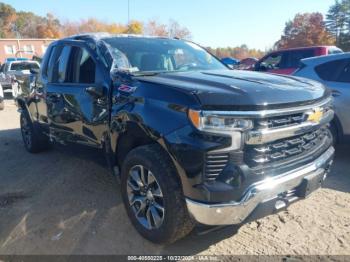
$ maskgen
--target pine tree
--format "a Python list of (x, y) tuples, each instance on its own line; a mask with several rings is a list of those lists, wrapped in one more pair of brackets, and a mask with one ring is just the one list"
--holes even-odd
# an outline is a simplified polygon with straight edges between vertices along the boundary
[(332, 34), (336, 39), (336, 45), (342, 48), (346, 51), (350, 51), (350, 0), (341, 0), (343, 1), (336, 0), (335, 4), (331, 6), (328, 12), (327, 17), (326, 24), (328, 31), (332, 33)]

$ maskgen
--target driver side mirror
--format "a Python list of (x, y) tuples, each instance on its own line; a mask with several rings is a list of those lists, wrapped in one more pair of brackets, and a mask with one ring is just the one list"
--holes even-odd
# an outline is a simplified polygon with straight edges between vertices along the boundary
[(103, 97), (104, 93), (104, 88), (101, 86), (90, 86), (85, 89), (87, 93), (96, 98), (100, 98)]

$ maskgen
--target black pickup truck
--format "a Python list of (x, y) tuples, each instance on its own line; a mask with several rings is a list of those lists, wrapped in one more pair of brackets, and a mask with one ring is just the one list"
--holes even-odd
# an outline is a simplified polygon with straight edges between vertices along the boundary
[(56, 41), (50, 45), (43, 59), (41, 68), (31, 85), (18, 96), (17, 101), (21, 115), (20, 119), (24, 145), (29, 152), (35, 153), (48, 149), (53, 142), (67, 144), (76, 143), (100, 149), (106, 156), (108, 168), (120, 179), (123, 201), (131, 222), (142, 236), (156, 243), (171, 243), (188, 234), (196, 224), (215, 225), (240, 224), (283, 209), (296, 200), (304, 198), (319, 187), (329, 172), (334, 153), (331, 133), (328, 126), (333, 117), (332, 99), (329, 91), (320, 84), (306, 79), (243, 71), (230, 70), (216, 58), (194, 43), (177, 39), (123, 35), (88, 34), (74, 36)]

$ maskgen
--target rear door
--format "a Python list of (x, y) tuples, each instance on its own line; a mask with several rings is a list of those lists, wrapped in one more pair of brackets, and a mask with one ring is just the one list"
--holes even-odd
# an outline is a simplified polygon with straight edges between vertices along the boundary
[(106, 76), (105, 68), (99, 67), (99, 62), (90, 48), (82, 42), (74, 41), (74, 43), (68, 42), (63, 45), (58, 47), (58, 52), (51, 70), (46, 88), (46, 96), (50, 133), (55, 139), (65, 142), (75, 142), (97, 147), (101, 147), (101, 140), (107, 129), (108, 113), (108, 101), (107, 97), (108, 91), (108, 83), (105, 82)]
[(334, 61), (328, 62), (320, 65), (315, 68), (315, 71), (317, 74), (332, 91), (334, 98), (334, 104), (336, 113), (342, 125), (343, 131), (345, 135), (350, 135), (350, 118), (349, 114), (350, 110), (350, 57), (345, 59), (341, 59)]

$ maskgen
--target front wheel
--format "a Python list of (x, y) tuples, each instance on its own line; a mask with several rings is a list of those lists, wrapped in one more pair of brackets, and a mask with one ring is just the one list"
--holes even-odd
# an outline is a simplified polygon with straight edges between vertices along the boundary
[(136, 148), (127, 155), (122, 167), (121, 181), (123, 202), (128, 215), (137, 231), (144, 237), (149, 240), (156, 243), (167, 244), (171, 243), (187, 235), (193, 229), (194, 224), (188, 213), (177, 172), (171, 160), (159, 145), (150, 145)]

